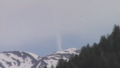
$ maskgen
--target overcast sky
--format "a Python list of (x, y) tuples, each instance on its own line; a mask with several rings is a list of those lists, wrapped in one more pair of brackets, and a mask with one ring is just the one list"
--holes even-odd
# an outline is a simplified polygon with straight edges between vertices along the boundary
[(0, 52), (13, 50), (26, 51), (30, 52), (43, 56), (50, 54), (58, 50), (56, 34), (56, 32), (59, 32), (59, 35), (62, 42), (62, 49), (64, 49), (74, 47), (80, 49), (80, 48), (88, 43), (92, 44), (99, 41), (101, 35), (105, 35), (111, 32), (113, 28), (114, 24), (120, 25), (120, 0), (0, 0), (0, 48)]

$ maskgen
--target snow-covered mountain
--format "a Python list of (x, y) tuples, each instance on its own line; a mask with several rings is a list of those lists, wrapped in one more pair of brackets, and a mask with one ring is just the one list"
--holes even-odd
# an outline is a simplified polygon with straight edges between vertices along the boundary
[(43, 68), (46, 64), (48, 68), (50, 68), (52, 64), (55, 68), (59, 59), (69, 60), (69, 58), (70, 58), (72, 54), (79, 54), (80, 50), (78, 50), (75, 48), (68, 48), (68, 49), (60, 51), (58, 51), (52, 54), (48, 55), (44, 57), (41, 57), (32, 53), (23, 51), (8, 51), (0, 53), (0, 68)]

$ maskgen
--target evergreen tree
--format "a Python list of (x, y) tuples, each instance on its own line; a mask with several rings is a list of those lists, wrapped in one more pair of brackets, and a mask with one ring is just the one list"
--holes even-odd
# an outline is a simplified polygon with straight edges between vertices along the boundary
[(53, 64), (52, 66), (51, 64), (51, 68), (54, 68)]
[(44, 67), (45, 68), (47, 68), (46, 64)]
[(98, 43), (94, 43), (91, 47), (88, 43), (87, 45), (82, 47), (81, 50), (82, 51), (78, 54), (80, 55), (75, 55), (70, 58), (68, 62), (64, 61), (66, 60), (60, 59), (56, 68), (120, 68), (120, 27), (116, 25), (115, 25), (113, 30), (111, 34), (106, 36), (104, 35), (105, 36), (101, 36), (100, 42), (97, 44)]

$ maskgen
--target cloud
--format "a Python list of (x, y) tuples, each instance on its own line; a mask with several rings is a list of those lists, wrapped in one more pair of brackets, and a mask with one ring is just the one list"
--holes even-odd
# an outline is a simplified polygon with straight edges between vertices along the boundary
[(19, 1), (13, 0), (2, 0), (1, 2), (1, 6), (0, 8), (1, 10), (0, 15), (1, 13), (0, 34), (0, 44), (3, 48), (4, 47), (8, 46), (8, 48), (12, 46), (12, 47), (25, 46), (21, 44), (23, 44), (27, 42), (30, 43), (31, 41), (35, 41), (39, 39), (44, 40), (45, 40), (49, 39), (49, 37), (55, 37), (56, 27), (56, 22), (60, 23), (59, 24), (59, 28), (60, 32), (61, 35), (72, 34), (73, 34), (79, 37), (89, 39), (95, 37), (100, 38), (98, 37), (104, 34), (109, 33), (110, 33), (112, 29), (114, 24), (119, 24), (120, 15), (120, 11), (119, 6), (120, 6), (119, 2), (120, 2), (119, 0), (99, 0), (101, 1), (95, 0), (74, 0), (76, 1), (70, 0), (59, 0), (61, 1), (52, 0), (48, 1), (44, 0), (20, 0)]

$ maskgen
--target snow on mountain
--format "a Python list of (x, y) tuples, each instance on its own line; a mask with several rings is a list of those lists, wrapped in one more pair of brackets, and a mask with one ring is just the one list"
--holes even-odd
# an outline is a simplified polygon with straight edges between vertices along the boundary
[(68, 48), (68, 49), (55, 52), (55, 53), (48, 55), (44, 57), (41, 57), (35, 54), (29, 52), (23, 51), (8, 51), (0, 53), (0, 68), (43, 68), (46, 64), (48, 68), (49, 68), (53, 65), (55, 68), (59, 59), (69, 60), (69, 58), (70, 58), (72, 54), (79, 54), (80, 50), (78, 50), (75, 48)]
[(60, 51), (54, 52), (56, 53), (60, 53), (61, 54), (65, 53), (74, 54), (79, 54), (79, 53), (75, 51), (78, 49), (74, 48), (68, 48), (68, 49)]
[(34, 64), (34, 63), (38, 61), (39, 60), (35, 60), (37, 59), (33, 57), (33, 55), (27, 53), (27, 52), (13, 51), (6, 51), (8, 52), (4, 52), (0, 53), (0, 67), (3, 68), (31, 68)]
[(25, 51), (23, 51), (33, 56), (36, 60), (40, 60), (41, 59), (40, 56), (36, 55), (36, 54)]
[(59, 59), (69, 60), (69, 59), (73, 54), (77, 54), (78, 55), (80, 51), (80, 50), (75, 49), (77, 48), (68, 48), (68, 49), (55, 52), (55, 53), (48, 55), (44, 57), (43, 56), (41, 60), (39, 60), (39, 63), (42, 63), (38, 65), (40, 66), (38, 67), (43, 68), (46, 64), (47, 66), (47, 68), (51, 68), (52, 64), (55, 68)]

